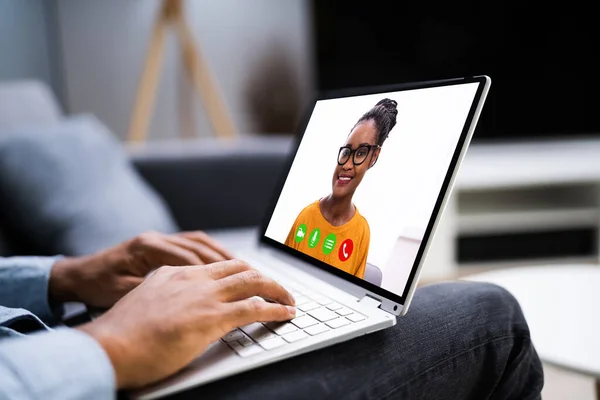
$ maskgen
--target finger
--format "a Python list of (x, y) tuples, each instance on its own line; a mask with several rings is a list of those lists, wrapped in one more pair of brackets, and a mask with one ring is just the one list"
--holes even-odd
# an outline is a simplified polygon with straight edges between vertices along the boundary
[(260, 273), (259, 270), (251, 269), (246, 271), (231, 275), (217, 281), (220, 287), (219, 293), (221, 301), (232, 302), (247, 299), (251, 297), (256, 296), (275, 301), (279, 303), (290, 305), (294, 305), (295, 301), (292, 295), (278, 283)]
[(177, 235), (191, 240), (202, 243), (208, 246), (212, 249), (217, 252), (226, 259), (231, 259), (235, 258), (223, 245), (213, 238), (204, 232), (200, 231), (192, 231), (188, 232), (182, 232)]
[(220, 261), (224, 261), (225, 259), (221, 254), (212, 249), (208, 246), (202, 243), (198, 242), (176, 235), (166, 235), (166, 240), (189, 251), (193, 252), (195, 254), (206, 264)]
[(247, 325), (256, 322), (287, 321), (294, 318), (296, 311), (295, 307), (272, 303), (267, 302), (259, 298), (251, 298), (238, 301), (232, 303), (224, 304), (225, 308), (225, 315), (228, 319), (232, 327), (237, 327)]
[(140, 249), (148, 267), (149, 271), (160, 266), (165, 265), (181, 266), (184, 265), (197, 265), (203, 263), (201, 259), (193, 252), (169, 242), (170, 241), (165, 240), (166, 235), (156, 235), (146, 239), (145, 239)]
[(204, 268), (205, 271), (212, 279), (217, 280), (239, 273), (253, 269), (246, 262), (239, 260), (227, 260), (206, 265)]

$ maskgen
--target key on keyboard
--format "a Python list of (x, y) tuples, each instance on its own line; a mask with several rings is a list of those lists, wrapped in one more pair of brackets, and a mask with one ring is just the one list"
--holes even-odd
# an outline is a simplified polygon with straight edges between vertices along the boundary
[(309, 311), (308, 314), (313, 317), (322, 322), (323, 322), (339, 317), (336, 313), (326, 309), (327, 308), (320, 308), (318, 309)]
[(286, 323), (288, 322), (284, 323), (267, 323), (266, 326), (277, 334), (279, 335), (283, 335), (297, 330), (298, 328), (294, 325), (291, 323)]
[(241, 357), (248, 357), (292, 343), (308, 337), (322, 334), (356, 322), (365, 320), (366, 316), (358, 313), (351, 309), (333, 301), (322, 295), (296, 284), (284, 283), (285, 287), (289, 288), (296, 300), (296, 317), (290, 321), (286, 322), (253, 323), (231, 331), (223, 337), (222, 341), (226, 343)]
[(239, 350), (234, 349), (237, 353), (239, 355), (243, 357), (247, 357), (263, 352), (263, 349), (259, 346), (255, 344), (250, 346), (240, 348)]
[(223, 337), (223, 341), (228, 342), (237, 340), (244, 336), (242, 332), (237, 329), (231, 331)]
[(301, 310), (306, 312), (320, 307), (320, 306), (317, 302), (313, 301), (309, 301), (308, 303), (300, 304), (302, 305), (297, 305), (297, 308)]
[(345, 307), (343, 307), (335, 311), (336, 313), (340, 315), (345, 316), (351, 314), (352, 314), (353, 311)]
[(292, 320), (291, 322), (299, 328), (305, 328), (318, 323), (318, 321), (311, 317), (307, 315), (301, 317), (299, 317)]
[(353, 322), (357, 322), (366, 319), (366, 317), (360, 314), (353, 313), (345, 317), (347, 318)]
[(252, 345), (254, 342), (248, 337), (244, 335), (238, 339), (237, 342), (243, 346), (245, 347), (248, 346)]
[(290, 343), (300, 340), (309, 336), (304, 332), (300, 330), (294, 332), (284, 335), (283, 334), (283, 339)]
[(275, 337), (276, 335), (269, 329), (261, 323), (252, 323), (254, 324), (247, 325), (240, 328), (240, 329), (253, 339), (258, 342)]
[(343, 317), (339, 317), (339, 318), (326, 322), (326, 324), (330, 327), (335, 329), (346, 325), (351, 323), (350, 322), (348, 319), (347, 319)]
[(269, 350), (285, 345), (286, 343), (282, 338), (278, 337), (274, 337), (269, 339), (259, 342), (259, 343), (265, 350)]
[(330, 330), (328, 327), (323, 324), (318, 324), (305, 329), (305, 332), (312, 336), (329, 331)]

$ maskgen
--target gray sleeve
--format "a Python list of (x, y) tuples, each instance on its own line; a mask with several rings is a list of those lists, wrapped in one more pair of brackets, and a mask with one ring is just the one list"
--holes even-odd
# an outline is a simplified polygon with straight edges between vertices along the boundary
[(39, 333), (24, 337), (0, 341), (0, 400), (9, 399), (27, 399), (68, 400), (83, 399), (96, 400), (115, 399), (116, 392), (114, 371), (108, 357), (100, 345), (87, 334), (73, 329), (62, 328), (57, 330)]
[(52, 309), (48, 301), (48, 283), (50, 272), (54, 264), (60, 257), (10, 257), (8, 258), (0, 258), (0, 305), (9, 308), (18, 308), (27, 310), (39, 317), (42, 321), (50, 323), (57, 322), (56, 319), (63, 310), (59, 308)]

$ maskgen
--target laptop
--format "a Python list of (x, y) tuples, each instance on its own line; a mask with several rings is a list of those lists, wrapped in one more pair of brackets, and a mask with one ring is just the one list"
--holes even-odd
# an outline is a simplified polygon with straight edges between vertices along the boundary
[(231, 331), (183, 370), (168, 379), (135, 392), (132, 396), (142, 399), (158, 398), (393, 326), (408, 310), (426, 254), (458, 169), (474, 131), (491, 83), (487, 75), (456, 79), (347, 90), (322, 94), (312, 105), (299, 134), (297, 148), (274, 195), (260, 232), (259, 246), (235, 254), (287, 288), (296, 299), (297, 314), (292, 321), (281, 323), (254, 323)]

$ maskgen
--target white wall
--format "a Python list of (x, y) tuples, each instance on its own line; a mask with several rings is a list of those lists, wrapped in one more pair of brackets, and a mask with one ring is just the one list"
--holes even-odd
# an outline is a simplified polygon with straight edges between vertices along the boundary
[[(65, 60), (65, 76), (70, 112), (93, 112), (121, 137), (126, 135), (132, 105), (155, 16), (162, 2), (158, 0), (59, 0), (59, 23)], [(188, 21), (222, 90), (235, 122), (241, 132), (251, 132), (253, 127), (244, 99), (245, 84), (251, 75), (258, 59), (266, 54), (272, 46), (278, 45), (286, 49), (302, 84), (303, 96), (306, 100), (313, 87), (309, 11), (308, 2), (296, 0), (221, 0), (217, 1), (187, 0), (186, 5)], [(150, 137), (176, 137), (184, 101), (192, 95), (179, 59), (179, 52), (172, 33), (167, 42), (166, 57)], [(195, 101), (194, 112), (198, 130), (206, 134), (210, 126), (199, 102)]]

